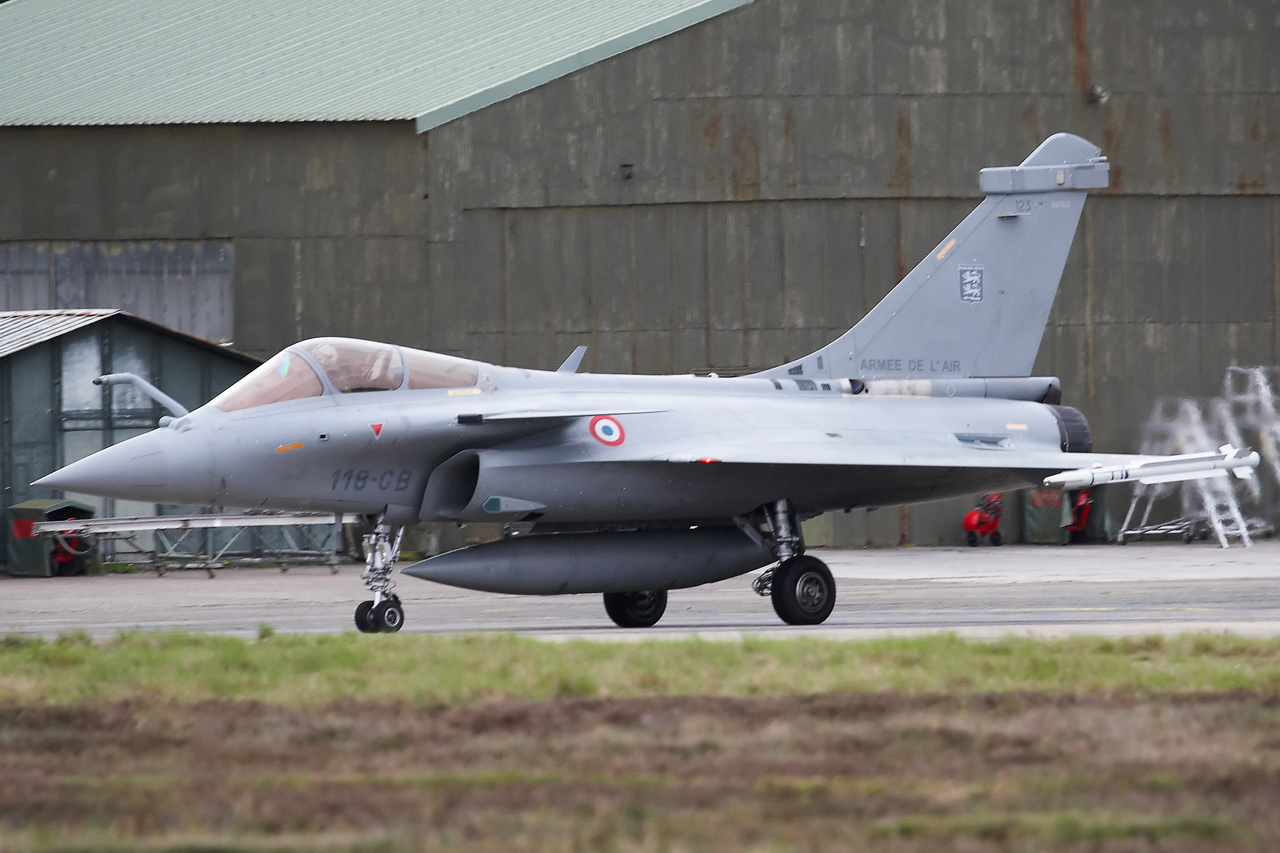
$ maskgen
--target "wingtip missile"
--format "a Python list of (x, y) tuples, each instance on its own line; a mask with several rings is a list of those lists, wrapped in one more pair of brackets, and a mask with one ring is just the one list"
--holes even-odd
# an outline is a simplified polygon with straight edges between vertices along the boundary
[(1072, 470), (1045, 478), (1043, 484), (1048, 488), (1075, 489), (1110, 483), (1126, 482), (1135, 480), (1145, 485), (1203, 478), (1226, 476), (1229, 471), (1240, 477), (1252, 477), (1252, 471), (1260, 462), (1259, 453), (1224, 445), (1216, 452), (1186, 454), (1145, 460), (1132, 465), (1102, 466)]

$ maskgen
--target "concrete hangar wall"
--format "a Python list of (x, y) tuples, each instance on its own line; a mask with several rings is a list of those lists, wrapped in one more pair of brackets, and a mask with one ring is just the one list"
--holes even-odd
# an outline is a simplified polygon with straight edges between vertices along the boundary
[[(590, 344), (589, 370), (626, 372), (741, 371), (770, 366), (809, 351), (852, 325), (977, 202), (977, 169), (1018, 163), (1045, 135), (1066, 129), (1096, 141), (1113, 163), (1113, 188), (1090, 197), (1035, 369), (1062, 377), (1065, 400), (1087, 412), (1100, 449), (1132, 450), (1140, 423), (1158, 394), (1214, 394), (1227, 364), (1280, 363), (1280, 6), (1273, 0), (1221, 3), (992, 0), (988, 2), (759, 0), (420, 133), (409, 121), (257, 123), (114, 127), (0, 127), (0, 244), (83, 252), (87, 245), (185, 241), (230, 246), (232, 295), (231, 336), (239, 349), (262, 354), (322, 332), (377, 338), (506, 363), (551, 368), (579, 343)], [(956, 542), (958, 503), (838, 518), (832, 534), (839, 543)]]

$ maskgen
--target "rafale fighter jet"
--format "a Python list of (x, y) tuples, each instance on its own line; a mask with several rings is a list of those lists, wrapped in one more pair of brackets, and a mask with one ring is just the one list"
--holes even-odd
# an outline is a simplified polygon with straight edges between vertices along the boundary
[[(603, 593), (607, 614), (621, 626), (652, 626), (664, 613), (668, 591), (715, 582), (771, 565), (753, 584), (788, 624), (820, 624), (834, 608), (835, 584), (825, 564), (805, 552), (800, 521), (830, 510), (908, 503), (1045, 482), (1066, 487), (1092, 483), (1250, 474), (1258, 458), (1226, 446), (1218, 453), (1165, 458), (1092, 454), (1089, 426), (1079, 410), (1061, 405), (1058, 379), (1029, 376), (1088, 189), (1108, 187), (1108, 165), (1097, 147), (1074, 135), (1058, 134), (1047, 139), (1019, 166), (981, 170), (982, 202), (855, 327), (822, 349), (788, 364), (741, 378), (577, 374), (581, 347), (555, 372), (505, 367), (382, 343), (329, 337), (291, 345), (206, 405), (190, 414), (153, 388), (149, 393), (175, 413), (157, 429), (77, 461), (37, 482), (54, 489), (162, 503), (364, 514), (376, 523), (363, 577), (373, 596), (356, 607), (355, 621), (361, 631), (397, 631), (405, 616), (390, 579), (404, 525), (420, 521), (533, 522), (531, 533), (449, 552), (406, 567), (407, 575), (475, 590), (524, 594)], [(115, 375), (99, 382), (137, 381), (136, 377)]]

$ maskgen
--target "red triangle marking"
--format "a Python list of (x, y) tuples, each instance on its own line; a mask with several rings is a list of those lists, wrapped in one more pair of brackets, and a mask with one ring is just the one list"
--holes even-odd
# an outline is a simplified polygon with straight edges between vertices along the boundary
[(370, 425), (376, 437), (380, 435), (384, 424), (378, 423), (380, 424), (372, 424)]

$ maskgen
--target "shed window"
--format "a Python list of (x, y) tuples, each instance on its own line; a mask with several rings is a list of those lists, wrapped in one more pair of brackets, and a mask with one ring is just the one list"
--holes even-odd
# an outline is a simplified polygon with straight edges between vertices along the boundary
[(478, 378), (478, 370), (475, 364), (467, 360), (441, 354), (410, 349), (404, 349), (409, 368), (409, 388), (415, 389), (450, 388), (475, 386)]
[[(61, 405), (63, 412), (88, 412), (100, 413), (103, 406), (103, 396), (101, 387), (94, 384), (92, 380), (102, 374), (101, 342), (96, 329), (90, 329), (64, 336), (62, 343)], [(92, 417), (101, 417), (95, 413)]]
[(225, 411), (237, 411), (286, 401), (319, 396), (323, 393), (323, 387), (313, 368), (297, 355), (286, 350), (278, 354), (214, 399), (212, 405)]

